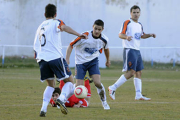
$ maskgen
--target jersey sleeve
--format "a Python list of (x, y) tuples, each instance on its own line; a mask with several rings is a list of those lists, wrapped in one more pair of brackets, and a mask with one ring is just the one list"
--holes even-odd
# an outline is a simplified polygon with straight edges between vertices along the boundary
[(142, 30), (141, 35), (145, 34), (143, 30), (143, 27), (141, 23), (139, 21), (140, 26), (141, 24), (141, 28)]
[[(108, 40), (109, 42), (107, 35), (106, 37), (103, 33), (103, 35), (100, 39), (102, 40), (104, 44), (103, 49), (108, 49), (109, 47), (108, 43), (109, 44)], [(100, 53), (101, 53), (101, 52), (100, 51)]]
[(106, 38), (107, 42), (104, 48), (107, 49), (109, 48), (109, 40), (110, 39)]
[(34, 49), (35, 54), (34, 58), (36, 59), (37, 55), (37, 52), (38, 54), (41, 48), (41, 45), (39, 39), (39, 33), (38, 35), (39, 31), (39, 27), (37, 31), (36, 30), (36, 35), (35, 36), (33, 49)]
[(123, 24), (119, 33), (124, 34), (126, 34), (128, 24), (130, 23), (130, 20), (126, 20)]
[(61, 26), (66, 24), (61, 20), (59, 19), (56, 21), (58, 21), (57, 26), (57, 32), (58, 32), (62, 31)]
[[(72, 48), (77, 46), (80, 45), (83, 40), (84, 40), (86, 39), (81, 39), (81, 37), (78, 37), (70, 43), (70, 45)], [(82, 34), (86, 34), (88, 37), (89, 33), (90, 32), (85, 32)]]

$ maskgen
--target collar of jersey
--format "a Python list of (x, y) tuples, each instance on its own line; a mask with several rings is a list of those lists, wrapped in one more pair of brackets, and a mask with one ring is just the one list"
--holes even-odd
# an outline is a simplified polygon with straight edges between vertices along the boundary
[(101, 38), (101, 33), (100, 36), (98, 37), (93, 36), (93, 31), (91, 31), (92, 36), (94, 39), (98, 39)]

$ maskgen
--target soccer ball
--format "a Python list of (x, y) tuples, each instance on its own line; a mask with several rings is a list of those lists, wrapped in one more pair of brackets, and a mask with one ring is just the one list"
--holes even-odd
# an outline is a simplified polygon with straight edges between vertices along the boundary
[(74, 93), (77, 98), (82, 98), (80, 99), (87, 97), (87, 95), (88, 91), (86, 87), (82, 85), (80, 85), (76, 87), (74, 91)]

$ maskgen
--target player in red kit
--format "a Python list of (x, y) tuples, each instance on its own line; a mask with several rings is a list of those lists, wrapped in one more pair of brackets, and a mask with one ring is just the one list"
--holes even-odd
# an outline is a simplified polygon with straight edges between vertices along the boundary
[[(88, 90), (88, 94), (86, 98), (82, 99), (77, 98), (75, 95), (73, 95), (65, 102), (65, 106), (68, 107), (72, 107), (76, 108), (83, 107), (88, 107), (90, 102), (91, 92), (90, 83), (89, 85), (90, 81), (88, 77), (86, 77), (84, 78), (85, 82), (84, 80), (84, 85)], [(52, 106), (52, 107), (56, 107), (56, 103), (53, 101), (57, 101), (56, 100), (59, 96), (61, 92), (62, 87), (64, 86), (64, 82), (62, 81), (60, 81), (60, 83), (59, 87), (56, 87), (53, 93), (52, 98), (50, 101), (50, 102)]]

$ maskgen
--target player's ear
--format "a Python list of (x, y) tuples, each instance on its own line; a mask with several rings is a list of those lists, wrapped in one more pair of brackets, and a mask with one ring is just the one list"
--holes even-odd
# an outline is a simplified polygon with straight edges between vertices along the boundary
[(104, 29), (104, 27), (102, 27), (102, 32)]
[(54, 17), (58, 16), (57, 15), (57, 13), (56, 13)]

